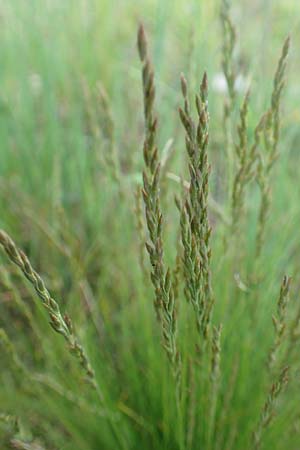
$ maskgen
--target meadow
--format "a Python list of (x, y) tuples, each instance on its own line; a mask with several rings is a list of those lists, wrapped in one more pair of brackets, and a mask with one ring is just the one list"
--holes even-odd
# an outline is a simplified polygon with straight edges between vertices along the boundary
[(137, 2), (126, 0), (13, 0), (0, 3), (0, 327), (0, 448), (28, 450), (199, 450), (299, 450), (300, 442), (299, 372), (300, 368), (300, 264), (299, 147), (300, 143), (299, 80), (300, 4), (293, 0), (218, 1), (144, 0)]

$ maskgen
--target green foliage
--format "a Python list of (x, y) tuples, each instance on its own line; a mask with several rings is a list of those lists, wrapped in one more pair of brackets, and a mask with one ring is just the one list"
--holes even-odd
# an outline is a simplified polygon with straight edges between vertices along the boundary
[(298, 393), (300, 310), (294, 299), (299, 282), (300, 249), (298, 235), (300, 217), (297, 167), (299, 163), (298, 61), (285, 36), (289, 31), (295, 46), (299, 37), (293, 25), (300, 10), (296, 2), (223, 2), (129, 0), (29, 1), (12, 0), (1, 6), (0, 132), (2, 149), (0, 156), (1, 260), (0, 279), (0, 449), (51, 450), (145, 449), (212, 450), (297, 450), (300, 440)]

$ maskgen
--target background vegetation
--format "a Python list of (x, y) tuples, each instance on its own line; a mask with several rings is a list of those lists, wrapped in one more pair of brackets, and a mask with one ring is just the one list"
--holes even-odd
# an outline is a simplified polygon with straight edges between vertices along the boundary
[[(62, 338), (48, 326), (49, 316), (29, 283), (3, 252), (0, 273), (0, 448), (86, 450), (97, 449), (247, 449), (298, 449), (300, 441), (298, 308), (300, 252), (299, 164), (300, 120), (298, 100), (300, 93), (299, 76), (300, 4), (292, 0), (232, 1), (230, 15), (238, 33), (232, 63), (239, 78), (227, 138), (224, 129), (224, 107), (229, 97), (221, 74), (225, 39), (220, 20), (221, 3), (214, 0), (208, 2), (175, 0), (154, 1), (104, 0), (13, 0), (0, 3), (0, 212), (0, 225), (27, 255), (61, 309), (72, 318), (75, 332), (95, 371), (95, 377), (85, 376)], [(195, 326), (194, 310), (184, 299), (182, 269), (179, 263), (179, 215), (173, 195), (182, 196), (180, 177), (189, 180), (184, 131), (177, 110), (183, 104), (179, 73), (184, 72), (191, 97), (197, 92), (205, 69), (209, 82), (210, 141), (207, 154), (211, 164), (209, 212), (212, 254), (211, 269), (215, 304), (212, 323), (223, 330), (201, 358), (202, 342)], [(144, 131), (141, 68), (136, 45), (138, 23), (144, 22), (155, 73), (156, 98), (154, 108), (158, 117), (157, 139), (160, 157), (168, 161), (161, 176), (161, 205), (164, 217), (164, 244), (166, 264), (178, 275), (178, 343), (182, 356), (182, 394), (178, 401), (175, 379), (161, 342), (161, 333), (153, 305), (154, 294), (150, 279), (150, 266), (144, 244), (147, 235), (141, 195), (136, 197), (142, 184)], [(261, 193), (255, 177), (246, 185), (245, 206), (236, 226), (232, 223), (232, 186), (237, 164), (233, 143), (238, 143), (239, 110), (247, 87), (251, 83), (247, 132), (250, 143), (261, 115), (269, 107), (277, 61), (286, 35), (290, 33), (292, 42), (281, 106), (280, 156), (269, 177), (271, 202), (260, 254), (255, 251)], [(286, 274), (293, 278), (289, 304), (284, 290), (277, 305), (281, 284), (286, 290)], [(289, 366), (289, 382), (274, 404), (272, 394), (285, 385), (285, 365)], [(271, 424), (261, 411), (268, 402), (272, 402), (271, 415), (277, 413)], [(261, 442), (253, 437), (266, 418)], [(270, 364), (270, 355), (277, 346), (275, 363)], [(216, 384), (212, 374), (217, 366)]]

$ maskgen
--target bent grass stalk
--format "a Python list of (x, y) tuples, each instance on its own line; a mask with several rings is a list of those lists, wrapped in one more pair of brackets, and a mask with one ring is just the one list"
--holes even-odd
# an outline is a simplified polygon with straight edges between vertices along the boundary
[[(63, 318), (57, 303), (51, 296), (45, 285), (43, 280), (37, 272), (32, 267), (30, 262), (27, 257), (16, 245), (7, 233), (0, 229), (0, 243), (4, 249), (10, 260), (20, 268), (24, 275), (31, 283), (47, 311), (50, 319), (50, 324), (54, 331), (62, 335), (67, 342), (71, 353), (79, 362), (85, 372), (87, 379), (98, 392), (101, 392), (95, 380), (94, 370), (92, 368), (85, 350), (79, 343), (77, 338), (74, 333), (71, 319), (66, 314)], [(101, 400), (102, 398), (102, 394), (100, 394)]]
[[(37, 383), (42, 386), (55, 392), (75, 405), (80, 409), (89, 413), (95, 414), (101, 417), (108, 417), (111, 413), (103, 408), (101, 409), (97, 408), (90, 404), (82, 397), (63, 386), (49, 376), (44, 374), (34, 372), (31, 368), (29, 369), (21, 360), (14, 345), (8, 336), (4, 329), (0, 328), (0, 344), (4, 349), (13, 362), (15, 369), (22, 374), (22, 380), (29, 380), (34, 383)], [(1, 421), (1, 414), (0, 419)]]
[[(29, 260), (25, 254), (19, 249), (9, 235), (4, 231), (0, 229), (0, 243), (11, 261), (19, 267), (24, 275), (33, 286), (43, 305), (47, 310), (50, 320), (50, 324), (54, 331), (63, 336), (67, 343), (70, 353), (76, 358), (86, 375), (86, 379), (96, 392), (102, 406), (106, 403), (101, 389), (95, 378), (95, 373), (91, 365), (87, 354), (85, 350), (79, 342), (77, 336), (74, 334), (72, 322), (68, 315), (62, 316), (59, 306), (55, 300), (51, 296), (45, 285), (43, 280), (39, 274), (33, 269)], [(115, 424), (110, 414), (107, 419), (112, 431), (122, 448), (125, 448), (124, 443)]]

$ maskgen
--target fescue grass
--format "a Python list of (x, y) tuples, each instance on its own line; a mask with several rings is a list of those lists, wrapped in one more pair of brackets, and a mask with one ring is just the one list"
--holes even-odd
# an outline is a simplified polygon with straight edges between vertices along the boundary
[(176, 0), (171, 2), (85, 1), (12, 2), (0, 6), (2, 48), (0, 114), (1, 269), (0, 274), (0, 449), (51, 450), (147, 449), (190, 450), (297, 450), (300, 444), (298, 390), (300, 309), (298, 303), (300, 249), (298, 235), (300, 216), (298, 189), (299, 144), (298, 75), (299, 7), (293, 2), (205, 2)]

